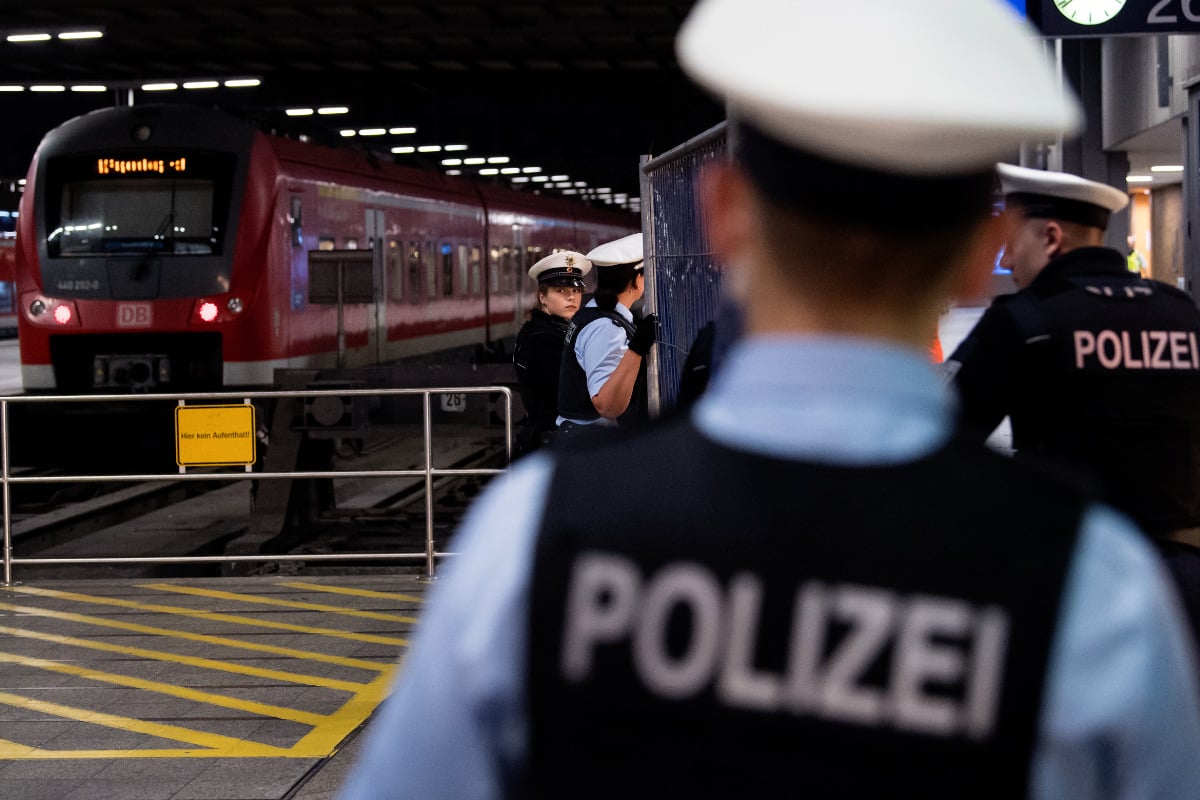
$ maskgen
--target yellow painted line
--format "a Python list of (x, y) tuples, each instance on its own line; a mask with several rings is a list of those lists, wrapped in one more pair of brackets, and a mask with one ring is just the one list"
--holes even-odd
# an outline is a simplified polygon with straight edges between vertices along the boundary
[(276, 585), (292, 588), (296, 588), (329, 593), (381, 599), (389, 599), (424, 604), (424, 598), (413, 595), (379, 591), (301, 582), (281, 582)]
[(417, 619), (413, 617), (358, 610), (337, 606), (285, 600), (254, 595), (167, 584), (146, 584), (141, 587), (168, 592), (173, 592), (187, 595), (303, 610), (309, 610), (360, 618), (407, 623), (416, 623)]
[(386, 697), (392, 685), (391, 676), (381, 676), (329, 717), (321, 726), (315, 728), (299, 740), (292, 748), (294, 752), (310, 753), (314, 756), (322, 756), (336, 751), (341, 742), (363, 723)]
[(149, 612), (175, 615), (270, 629), (283, 630), (377, 644), (405, 646), (409, 643), (407, 639), (344, 631), (336, 629), (270, 621), (237, 615), (211, 612), (184, 607), (148, 603), (26, 586), (12, 586), (5, 589), (17, 593)]
[(22, 697), (0, 691), (0, 703), (57, 717), (183, 742), (201, 747), (244, 750), (254, 750), (259, 757), (287, 755), (288, 750), (216, 734), (202, 732), (179, 726), (150, 722), (101, 712), (75, 708), (59, 704)]
[(354, 694), (363, 688), (364, 684), (277, 670), (270, 670), (236, 663), (142, 648), (131, 647), (4, 626), (0, 626), (0, 633), (89, 649), (135, 656), (139, 658), (183, 664), (218, 671), (259, 677), (280, 682), (299, 684), (348, 692)]
[(203, 703), (209, 705), (239, 710), (258, 715), (297, 722), (316, 727), (330, 719), (324, 715), (191, 689), (180, 686), (101, 671), (57, 661), (0, 653), (0, 663), (18, 664), (27, 667), (76, 676), (90, 680), (112, 684)]
[(313, 661), (378, 672), (386, 670), (390, 664), (385, 663), (264, 644), (248, 642), (242, 640), (131, 623), (106, 618), (0, 602), (0, 611), (7, 610), (29, 615), (70, 621), (144, 634), (185, 640), (272, 654), (295, 659)]

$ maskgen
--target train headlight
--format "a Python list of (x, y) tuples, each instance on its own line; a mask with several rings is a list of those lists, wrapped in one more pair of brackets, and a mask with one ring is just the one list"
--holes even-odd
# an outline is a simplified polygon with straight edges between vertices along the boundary
[(44, 301), (40, 299), (36, 299), (30, 303), (29, 310), (31, 315), (35, 317), (40, 316), (46, 312), (46, 305)]
[(73, 315), (70, 306), (64, 304), (55, 306), (53, 314), (55, 322), (61, 325), (67, 325), (71, 320)]
[(227, 303), (227, 307), (230, 312), (236, 314), (240, 314), (243, 309), (243, 301), (238, 297), (231, 297)]
[(210, 323), (216, 320), (219, 313), (218, 305), (210, 301), (206, 301), (200, 305), (198, 313), (200, 318), (203, 322)]

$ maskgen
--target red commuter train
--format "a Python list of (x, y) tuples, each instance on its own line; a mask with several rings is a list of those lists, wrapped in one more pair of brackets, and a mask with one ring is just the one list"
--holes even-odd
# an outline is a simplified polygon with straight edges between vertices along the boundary
[(104, 109), (70, 120), (46, 134), (31, 164), (18, 218), (15, 263), (22, 378), (26, 392), (73, 393), (138, 391), (170, 393), (271, 386), (276, 368), (351, 367), (495, 347), (516, 334), (533, 293), (525, 273), (530, 264), (556, 249), (582, 250), (640, 229), (636, 216), (383, 162), (351, 148), (333, 148), (270, 134), (230, 114), (194, 106), (150, 105)]

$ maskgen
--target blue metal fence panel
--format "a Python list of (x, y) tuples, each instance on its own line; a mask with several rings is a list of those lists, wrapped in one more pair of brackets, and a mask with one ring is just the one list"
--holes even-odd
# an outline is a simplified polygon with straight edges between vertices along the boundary
[(641, 184), (642, 214), (647, 282), (646, 307), (660, 316), (659, 344), (654, 348), (649, 369), (649, 397), (652, 413), (662, 416), (675, 407), (683, 367), (688, 351), (700, 329), (717, 315), (723, 269), (709, 250), (698, 204), (697, 183), (704, 166), (712, 160), (725, 158), (726, 142), (725, 127), (723, 123), (659, 156), (643, 159)]

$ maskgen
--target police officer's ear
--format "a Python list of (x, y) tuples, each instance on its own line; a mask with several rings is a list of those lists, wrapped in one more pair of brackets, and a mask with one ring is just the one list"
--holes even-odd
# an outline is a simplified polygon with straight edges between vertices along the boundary
[(965, 241), (960, 268), (953, 275), (953, 283), (950, 288), (951, 298), (961, 304), (970, 304), (985, 299), (991, 287), (991, 278), (997, 255), (1012, 235), (1017, 221), (1013, 214), (1003, 213), (986, 217), (980, 221)]
[(738, 264), (740, 256), (755, 238), (754, 192), (745, 174), (732, 164), (724, 162), (714, 162), (705, 167), (700, 177), (700, 207), (705, 220), (709, 244), (720, 260), (727, 264)]
[(1041, 234), (1041, 241), (1048, 259), (1061, 254), (1066, 238), (1066, 234), (1063, 227), (1056, 219), (1045, 219)]

